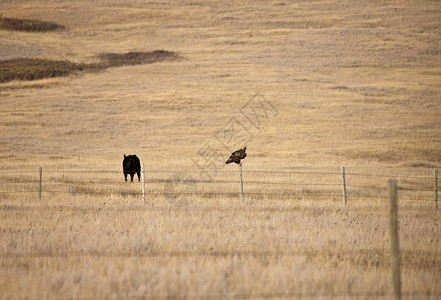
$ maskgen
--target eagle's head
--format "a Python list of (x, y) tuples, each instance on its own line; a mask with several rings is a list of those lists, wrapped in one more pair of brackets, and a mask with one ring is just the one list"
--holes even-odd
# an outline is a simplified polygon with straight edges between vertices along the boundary
[(244, 151), (246, 151), (247, 147), (248, 146), (244, 146)]

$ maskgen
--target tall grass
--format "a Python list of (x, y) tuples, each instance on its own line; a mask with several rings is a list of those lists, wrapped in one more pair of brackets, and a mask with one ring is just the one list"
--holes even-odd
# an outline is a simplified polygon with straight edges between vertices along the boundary
[[(19, 295), (37, 297), (172, 297), (252, 297), (265, 294), (330, 296), (337, 293), (346, 296), (364, 295), (367, 291), (383, 294), (391, 293), (389, 255), (387, 205), (380, 203), (351, 204), (346, 208), (332, 200), (315, 199), (312, 195), (301, 200), (272, 197), (256, 200), (248, 195), (245, 205), (236, 199), (220, 196), (202, 199), (191, 197), (186, 206), (171, 206), (162, 196), (150, 197), (145, 205), (138, 196), (106, 196), (55, 194), (45, 193), (42, 203), (36, 200), (36, 195), (18, 195), (0, 207), (2, 224), (0, 252), (2, 297), (9, 298)], [(439, 295), (437, 287), (441, 268), (437, 222), (439, 212), (429, 209), (420, 209), (402, 204), (399, 213), (403, 280), (403, 292)]]

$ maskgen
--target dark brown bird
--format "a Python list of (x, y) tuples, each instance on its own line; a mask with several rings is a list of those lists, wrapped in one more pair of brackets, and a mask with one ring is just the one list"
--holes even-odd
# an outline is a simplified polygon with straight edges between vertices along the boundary
[(246, 151), (245, 153), (247, 147), (245, 146), (244, 148), (236, 151), (232, 153), (228, 160), (227, 159), (226, 164), (233, 163), (233, 162), (239, 165), (242, 165), (241, 160), (245, 158), (247, 156)]

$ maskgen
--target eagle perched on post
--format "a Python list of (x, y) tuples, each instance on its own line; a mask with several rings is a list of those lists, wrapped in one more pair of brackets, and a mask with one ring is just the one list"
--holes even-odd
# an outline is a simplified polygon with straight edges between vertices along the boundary
[(247, 147), (246, 146), (242, 149), (240, 149), (232, 153), (228, 160), (227, 160), (225, 164), (233, 163), (233, 162), (241, 166), (242, 165), (241, 160), (245, 158), (247, 156), (246, 151), (245, 153)]

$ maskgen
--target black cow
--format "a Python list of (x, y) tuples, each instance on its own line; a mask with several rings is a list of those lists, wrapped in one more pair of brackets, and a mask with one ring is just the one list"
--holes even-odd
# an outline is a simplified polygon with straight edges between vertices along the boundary
[(124, 157), (122, 165), (123, 165), (123, 169), (125, 180), (126, 182), (127, 180), (127, 175), (130, 174), (131, 178), (131, 182), (133, 182), (133, 178), (135, 173), (136, 173), (138, 177), (138, 181), (140, 181), (140, 171), (141, 167), (140, 166), (140, 162), (139, 158), (135, 155), (130, 155), (126, 156), (124, 153)]

